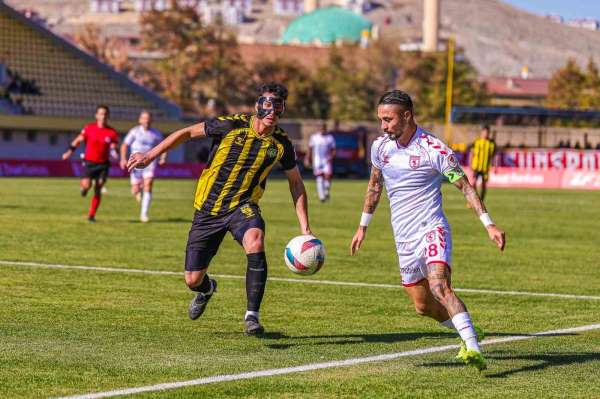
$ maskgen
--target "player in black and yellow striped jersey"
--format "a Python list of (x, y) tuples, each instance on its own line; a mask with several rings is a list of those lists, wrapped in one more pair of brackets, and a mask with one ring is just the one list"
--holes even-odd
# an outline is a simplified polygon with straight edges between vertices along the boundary
[(474, 185), (477, 189), (479, 179), (481, 178), (481, 189), (479, 193), (481, 199), (483, 202), (487, 189), (487, 181), (489, 177), (489, 173), (496, 150), (495, 142), (489, 138), (490, 130), (488, 125), (482, 127), (479, 137), (472, 143), (470, 151), (470, 166), (474, 173)]
[(275, 165), (279, 163), (285, 172), (290, 184), (290, 189), (302, 234), (311, 234), (308, 220), (306, 191), (299, 171), (293, 146), (285, 132), (276, 125), (284, 110), (288, 90), (280, 84), (271, 83), (261, 86), (255, 107), (256, 111), (253, 115), (242, 114), (213, 118), (175, 132), (147, 153), (133, 153), (128, 162), (128, 169), (143, 168), (162, 153), (192, 138), (203, 137), (213, 138), (207, 166), (198, 180), (194, 203), (196, 210), (188, 238), (185, 265), (185, 280), (189, 288), (197, 293), (189, 306), (188, 313), (191, 319), (197, 319), (203, 313), (207, 303), (215, 291), (216, 282), (205, 273), (228, 230), (243, 247), (247, 256), (246, 288), (248, 307), (244, 317), (247, 335), (258, 334), (265, 331), (259, 321), (259, 309), (264, 293), (267, 276), (267, 266), (264, 248), (265, 223), (261, 215), (258, 203), (264, 192), (268, 175)]

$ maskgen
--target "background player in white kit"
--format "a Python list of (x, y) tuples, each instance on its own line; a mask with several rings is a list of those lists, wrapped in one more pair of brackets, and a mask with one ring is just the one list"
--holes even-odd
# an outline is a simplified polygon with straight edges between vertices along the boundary
[[(130, 130), (126, 136), (120, 149), (121, 155), (121, 160), (120, 165), (122, 169), (126, 169), (127, 157), (127, 148), (130, 147), (130, 153), (140, 152), (145, 153), (162, 141), (163, 137), (159, 131), (151, 127), (152, 119), (151, 112), (143, 110), (140, 114), (138, 122), (139, 124)], [(131, 171), (130, 178), (132, 193), (141, 204), (140, 220), (148, 223), (149, 219), (148, 213), (152, 199), (152, 189), (155, 172), (157, 165), (163, 165), (166, 161), (166, 152), (160, 158), (160, 160), (156, 160), (144, 169), (135, 169)]]
[(320, 131), (313, 134), (309, 139), (308, 163), (312, 163), (313, 173), (316, 178), (316, 183), (318, 196), (321, 202), (327, 201), (330, 197), (331, 182), (333, 174), (333, 161), (336, 151), (336, 146), (334, 136), (327, 131), (327, 126), (324, 122)]
[(463, 192), (468, 202), (479, 216), (487, 231), (490, 239), (494, 241), (500, 250), (504, 250), (505, 234), (492, 221), (475, 190), (469, 183), (451, 150), (437, 138), (417, 125), (414, 120), (413, 105), (409, 95), (399, 90), (386, 92), (380, 99), (377, 111), (384, 134), (373, 143), (371, 152), (372, 169), (360, 224), (351, 242), (351, 255), (355, 255), (365, 238), (367, 227), (377, 206), (384, 184), (390, 201), (392, 225), (396, 243), (402, 282), (418, 314), (434, 318), (445, 326), (456, 330), (464, 342), (457, 357), (481, 370), (486, 368), (485, 360), (481, 353), (477, 340), (477, 334), (465, 305), (455, 294), (450, 285), (452, 239), (449, 225), (442, 208), (441, 183), (444, 177)]

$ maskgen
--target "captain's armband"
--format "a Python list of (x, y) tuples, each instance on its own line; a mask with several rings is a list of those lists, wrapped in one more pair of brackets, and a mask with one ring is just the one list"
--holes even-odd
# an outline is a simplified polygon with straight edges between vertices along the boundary
[(444, 173), (444, 175), (448, 180), (450, 183), (454, 183), (466, 175), (465, 174), (461, 167), (456, 167), (451, 169), (450, 169)]

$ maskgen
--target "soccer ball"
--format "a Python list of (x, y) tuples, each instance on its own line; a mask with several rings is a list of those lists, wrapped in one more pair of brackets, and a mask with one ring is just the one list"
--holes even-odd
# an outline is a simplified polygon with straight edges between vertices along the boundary
[(311, 275), (320, 270), (324, 263), (326, 254), (323, 242), (312, 235), (302, 235), (294, 238), (287, 244), (284, 253), (284, 259), (286, 264), (291, 271), (297, 274), (306, 275)]

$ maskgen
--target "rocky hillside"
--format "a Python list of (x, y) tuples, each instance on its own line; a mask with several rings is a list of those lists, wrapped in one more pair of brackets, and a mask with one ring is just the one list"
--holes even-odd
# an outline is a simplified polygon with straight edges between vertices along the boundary
[[(468, 58), (483, 75), (499, 75), (514, 76), (519, 74), (522, 67), (527, 65), (534, 77), (546, 77), (565, 64), (567, 57), (574, 57), (583, 67), (591, 55), (600, 65), (600, 32), (566, 26), (516, 8), (497, 0), (441, 0), (442, 11), (441, 30), (442, 37), (455, 36), (458, 45), (464, 49)], [(64, 33), (71, 33), (84, 23), (93, 21), (110, 27), (107, 31), (130, 37), (137, 35), (136, 16), (132, 11), (118, 16), (105, 15), (101, 17), (88, 14), (88, 2), (83, 0), (5, 0), (17, 8), (32, 7), (55, 24), (54, 29)], [(420, 40), (423, 15), (422, 0), (377, 0), (378, 7), (365, 15), (378, 26), (381, 36), (389, 37), (398, 42), (416, 42)], [(239, 28), (240, 37), (243, 41), (272, 42), (277, 40), (290, 19), (276, 17), (271, 12), (271, 0), (254, 0), (255, 6), (250, 21)]]

